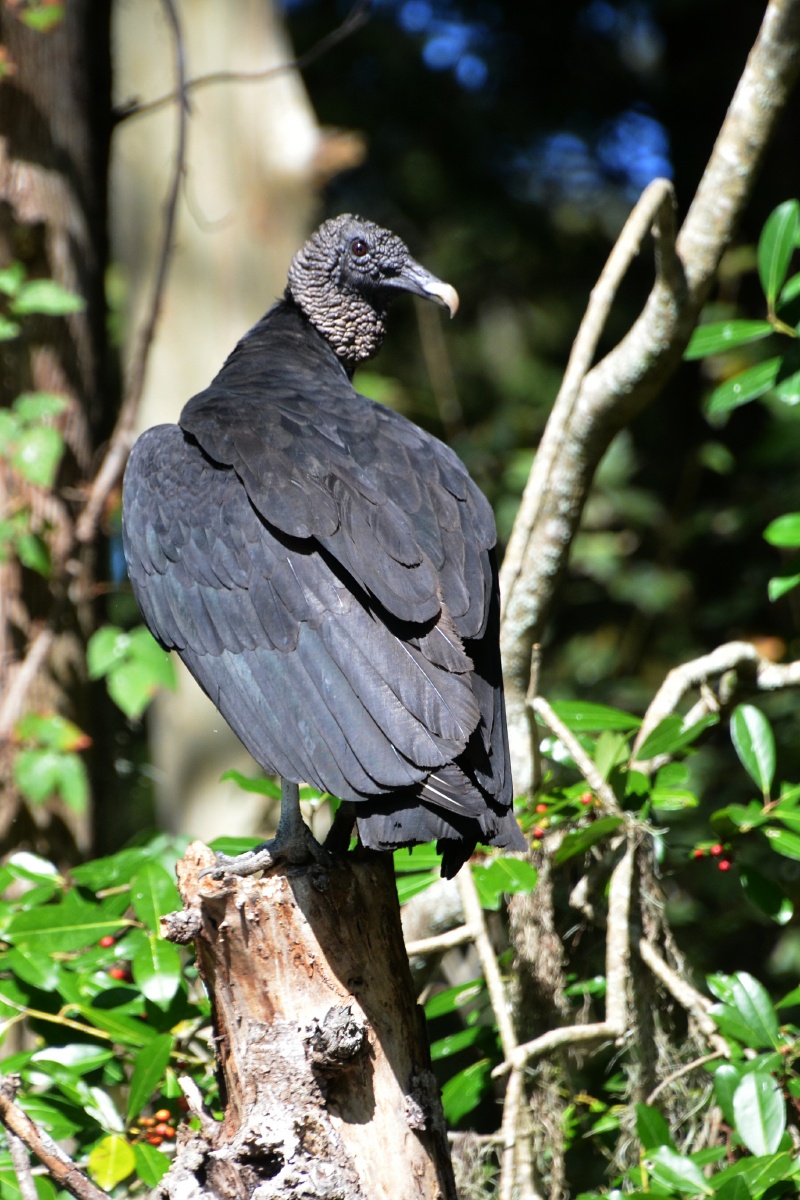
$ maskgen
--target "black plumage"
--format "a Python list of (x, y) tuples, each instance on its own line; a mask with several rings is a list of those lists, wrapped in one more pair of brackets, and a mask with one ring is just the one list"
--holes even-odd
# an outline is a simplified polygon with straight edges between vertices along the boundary
[[(491, 508), (451, 449), (394, 412), (359, 395), (350, 384), (354, 366), (378, 350), (390, 299), (403, 289), (456, 308), (456, 293), (416, 264), (399, 238), (359, 218), (346, 215), (325, 223), (295, 257), (284, 298), (242, 339), (210, 386), (187, 403), (177, 424), (153, 427), (137, 440), (126, 471), (123, 502), (124, 544), (132, 585), (146, 623), (163, 647), (175, 650), (259, 764), (290, 782), (306, 781), (347, 801), (364, 846), (381, 850), (437, 839), (443, 852), (443, 874), (452, 876), (480, 841), (521, 850), (526, 845), (511, 811), (512, 795), (498, 643), (499, 599), (494, 557), (495, 529)], [(297, 821), (283, 813), (276, 841), (267, 844), (273, 859), (281, 856)]]

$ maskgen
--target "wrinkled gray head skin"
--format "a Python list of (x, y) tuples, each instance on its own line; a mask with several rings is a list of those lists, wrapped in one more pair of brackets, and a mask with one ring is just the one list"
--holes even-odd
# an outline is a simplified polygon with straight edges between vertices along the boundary
[(384, 337), (386, 312), (397, 291), (405, 291), (442, 304), (454, 315), (459, 303), (455, 289), (433, 276), (414, 260), (402, 240), (391, 232), (357, 216), (344, 214), (323, 223), (297, 253), (289, 267), (287, 292), (317, 329), (328, 341), (349, 370), (376, 353)]

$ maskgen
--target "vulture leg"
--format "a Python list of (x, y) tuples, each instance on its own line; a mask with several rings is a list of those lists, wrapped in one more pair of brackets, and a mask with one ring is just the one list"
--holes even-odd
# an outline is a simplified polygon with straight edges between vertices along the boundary
[(299, 785), (281, 777), (281, 810), (275, 837), (239, 855), (229, 856), (220, 853), (217, 857), (217, 865), (201, 873), (218, 880), (229, 874), (247, 876), (270, 868), (280, 862), (303, 864), (314, 861), (324, 866), (330, 865), (330, 855), (316, 840), (302, 818), (299, 799)]

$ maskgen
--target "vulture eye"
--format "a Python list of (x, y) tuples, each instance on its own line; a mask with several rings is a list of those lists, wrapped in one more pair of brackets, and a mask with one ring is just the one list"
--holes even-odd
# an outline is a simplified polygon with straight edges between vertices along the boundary
[(368, 254), (369, 250), (368, 242), (360, 238), (355, 238), (351, 244), (351, 252), (354, 258), (361, 258)]

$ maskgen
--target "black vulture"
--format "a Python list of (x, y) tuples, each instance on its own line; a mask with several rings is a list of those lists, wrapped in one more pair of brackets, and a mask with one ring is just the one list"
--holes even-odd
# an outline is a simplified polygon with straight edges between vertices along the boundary
[(297, 784), (304, 781), (343, 800), (335, 844), (356, 825), (362, 846), (383, 851), (437, 839), (448, 878), (466, 861), (479, 841), (520, 851), (526, 844), (514, 817), (498, 639), (499, 610), (494, 521), (490, 506), (453, 450), (394, 411), (358, 394), (350, 383), (357, 364), (375, 354), (382, 343), (388, 304), (402, 291), (457, 309), (457, 293), (414, 261), (399, 236), (348, 213), (323, 223), (292, 260), (285, 294), (239, 342), (210, 386), (187, 402), (177, 423), (150, 428), (137, 440), (126, 469), (123, 499), (124, 545), (132, 587), (145, 621), (162, 647), (175, 650), (261, 767), (282, 777), (281, 817), (275, 839), (247, 855), (221, 860), (219, 868), (245, 874), (284, 859), (301, 862), (322, 852), (300, 817)]

